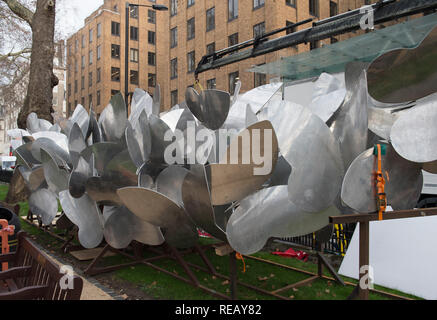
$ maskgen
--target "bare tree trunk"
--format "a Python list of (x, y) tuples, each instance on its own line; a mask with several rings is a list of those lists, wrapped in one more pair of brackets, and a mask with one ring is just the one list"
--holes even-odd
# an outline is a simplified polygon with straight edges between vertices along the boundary
[(15, 204), (19, 202), (23, 202), (27, 200), (29, 196), (29, 191), (23, 178), (21, 174), (17, 168), (14, 172), (10, 183), (8, 192), (6, 197), (5, 202), (9, 204)]
[(51, 114), (53, 111), (52, 106), (53, 92), (52, 94), (53, 87), (58, 84), (58, 79), (53, 73), (54, 43), (55, 17), (55, 6), (56, 0), (37, 0), (36, 10), (33, 15), (31, 24), (32, 32), (32, 48), (29, 81), (28, 89), (26, 98), (17, 120), (18, 128), (26, 129), (26, 121), (28, 114), (33, 112), (37, 113), (38, 117), (53, 122)]

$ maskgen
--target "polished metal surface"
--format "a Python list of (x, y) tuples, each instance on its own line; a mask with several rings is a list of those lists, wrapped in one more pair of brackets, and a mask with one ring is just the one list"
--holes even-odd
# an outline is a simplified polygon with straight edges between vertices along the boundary
[(166, 123), (172, 131), (174, 131), (184, 111), (183, 109), (176, 109), (178, 110), (169, 111), (160, 117), (160, 119)]
[(189, 172), (186, 175), (182, 187), (182, 199), (187, 213), (191, 218), (195, 224), (216, 238), (226, 242), (226, 236), (223, 229), (217, 226), (223, 227), (224, 221), (221, 220), (220, 210), (216, 210), (218, 214), (216, 218), (215, 212), (211, 203), (211, 197), (207, 183), (205, 169), (203, 165), (192, 165)]
[(69, 172), (64, 169), (60, 168), (54, 158), (47, 152), (43, 149), (41, 149), (41, 153), (42, 165), (44, 174), (49, 190), (53, 192), (54, 194), (59, 195), (59, 192), (63, 191), (68, 189)]
[(38, 190), (38, 189), (47, 188), (47, 184), (44, 172), (43, 166), (35, 166), (31, 168), (33, 169), (26, 169), (22, 171), (23, 177), (28, 183), (28, 186), (31, 192), (34, 192)]
[(185, 177), (189, 171), (181, 166), (173, 165), (168, 167), (161, 172), (156, 180), (156, 191), (164, 195), (176, 203), (181, 207), (184, 207), (182, 196), (182, 187)]
[(31, 151), (33, 156), (36, 160), (41, 161), (41, 155), (40, 150), (43, 148), (53, 156), (54, 156), (56, 161), (60, 165), (64, 162), (70, 163), (70, 158), (68, 146), (68, 138), (64, 134), (55, 132), (50, 132), (47, 131), (43, 132), (39, 132), (32, 135), (35, 139), (32, 145)]
[(146, 112), (142, 111), (138, 118), (132, 126), (129, 122), (127, 125), (126, 132), (126, 142), (129, 153), (134, 163), (136, 164), (137, 168), (140, 168), (143, 164), (149, 160), (152, 144), (150, 128), (149, 123)]
[(39, 126), (39, 120), (36, 113), (32, 112), (27, 116), (26, 123), (27, 130), (31, 133), (35, 133), (39, 131), (40, 131)]
[(95, 166), (96, 169), (99, 174), (103, 174), (109, 162), (113, 159), (115, 155), (119, 153), (123, 150), (122, 146), (116, 143), (110, 142), (100, 142), (102, 143), (97, 143), (90, 146), (81, 152), (81, 156), (85, 159), (90, 159), (91, 155), (94, 154)]
[(108, 217), (104, 224), (104, 236), (107, 243), (112, 247), (118, 249), (126, 248), (133, 240), (135, 240), (144, 244), (153, 246), (160, 245), (164, 242), (164, 238), (159, 228), (145, 221), (140, 219), (127, 209), (127, 208), (123, 206), (121, 207), (105, 207), (105, 213)]
[(329, 217), (339, 215), (339, 211), (334, 207), (330, 207), (320, 212), (314, 213), (304, 212), (288, 200), (288, 190), (287, 186), (277, 186), (261, 190), (240, 201), (240, 205), (231, 216), (226, 228), (226, 232), (229, 243), (236, 251), (245, 254), (252, 254), (261, 250), (264, 246), (270, 237), (292, 237), (299, 236), (311, 233), (321, 229), (329, 224)]
[(90, 108), (89, 123), (89, 125), (87, 133), (85, 137), (87, 141), (91, 135), (92, 137), (92, 142), (93, 144), (101, 142), (103, 142), (102, 132), (97, 120), (96, 114), (92, 108)]
[(391, 112), (381, 108), (376, 108), (370, 105), (367, 110), (368, 110), (368, 126), (371, 131), (378, 136), (384, 139), (389, 140), (391, 131), (393, 125), (397, 118), (398, 118), (399, 114)]
[(17, 163), (20, 164), (25, 165), (28, 169), (32, 168), (32, 166), (37, 164), (41, 164), (41, 162), (34, 158), (32, 154), (32, 146), (33, 142), (27, 142), (22, 145), (15, 150), (14, 153), (16, 155), (17, 159)]
[(73, 126), (76, 123), (79, 127), (81, 130), (83, 136), (86, 137), (88, 131), (90, 120), (90, 118), (87, 111), (81, 104), (77, 105), (70, 119), (68, 119), (72, 122)]
[(153, 100), (151, 96), (145, 91), (141, 89), (137, 88), (134, 91), (132, 98), (131, 107), (131, 112), (128, 119), (131, 123), (133, 125), (135, 125), (135, 123), (138, 119), (140, 115), (144, 110), (148, 116), (149, 115), (152, 114), (152, 110)]
[(164, 195), (158, 192), (149, 189), (136, 187), (125, 187), (117, 190), (117, 193), (125, 206), (139, 218), (148, 222), (156, 226), (165, 228), (164, 235), (166, 241), (178, 247), (183, 247), (191, 245), (197, 238), (197, 232), (195, 226), (181, 207)]
[(417, 100), (433, 93), (437, 92), (437, 63), (435, 56), (437, 53), (437, 28), (434, 28), (422, 42), (418, 47), (411, 49), (400, 49), (391, 51), (384, 54), (373, 61), (368, 70), (368, 78), (369, 94), (376, 100), (385, 103), (400, 103)]
[(165, 122), (159, 118), (153, 115), (152, 114), (149, 118), (150, 131), (151, 137), (151, 146), (150, 161), (156, 163), (165, 163), (164, 154), (167, 147), (172, 144), (172, 141), (165, 141), (164, 138), (167, 132), (171, 132), (171, 130)]
[(68, 140), (69, 149), (70, 157), (70, 161), (74, 169), (77, 165), (77, 163), (79, 159), (81, 152), (87, 148), (87, 144), (86, 144), (84, 136), (81, 129), (77, 123), (74, 123), (70, 132), (70, 134)]
[(330, 128), (335, 138), (340, 144), (340, 149), (343, 160), (344, 166), (347, 169), (354, 159), (364, 151), (366, 150), (367, 144), (368, 123), (367, 104), (367, 85), (365, 72), (366, 64), (357, 62), (353, 62), (346, 65), (345, 76), (347, 94), (341, 107), (334, 115), (330, 121)]
[(29, 210), (34, 214), (41, 218), (42, 224), (46, 226), (51, 224), (57, 213), (58, 208), (58, 204), (56, 196), (54, 193), (47, 189), (43, 188), (44, 189), (39, 189), (34, 192), (30, 195), (28, 202), (29, 206)]
[(302, 210), (310, 212), (319, 212), (331, 206), (340, 192), (344, 171), (344, 167), (340, 151), (339, 143), (325, 123), (317, 116), (311, 113), (308, 109), (296, 104), (286, 101), (278, 103), (270, 104), (260, 112), (259, 118), (270, 120), (277, 135), (281, 154), (289, 163), (293, 169), (289, 179), (289, 200)]
[(117, 142), (121, 140), (124, 135), (127, 123), (126, 106), (122, 94), (118, 93), (112, 97), (110, 102), (108, 106), (104, 110), (101, 114), (98, 122), (102, 130), (102, 135), (105, 141), (112, 142)]
[(81, 245), (86, 248), (94, 248), (98, 246), (103, 239), (103, 230), (102, 215), (96, 203), (89, 197), (85, 193), (81, 198), (76, 199), (71, 196), (68, 190), (60, 192), (59, 199), (63, 210), (72, 223), (79, 227), (78, 238)]
[(432, 162), (437, 160), (437, 147), (435, 141), (437, 141), (437, 100), (433, 100), (422, 103), (418, 103), (415, 107), (403, 112), (395, 122), (392, 128), (390, 136), (392, 144), (396, 151), (405, 159), (415, 162), (423, 163)]
[[(275, 167), (278, 157), (278, 141), (272, 125), (269, 121), (261, 121), (249, 127), (232, 140), (223, 159), (227, 159), (226, 162), (222, 162), (215, 164), (211, 164), (206, 167), (212, 202), (213, 205), (223, 205), (243, 198), (261, 188), (262, 184), (270, 177)], [(258, 132), (260, 139), (260, 145), (256, 146), (261, 150), (259, 154), (264, 155), (263, 163), (255, 163), (253, 157), (255, 147), (255, 143), (250, 143), (243, 137), (249, 137), (252, 142), (254, 138), (254, 132)], [(266, 172), (259, 171), (265, 165)], [(271, 147), (271, 150), (265, 150), (265, 146)], [(238, 150), (237, 154), (232, 150)], [(265, 152), (269, 152), (268, 156)]]
[(161, 85), (157, 84), (154, 91), (153, 98), (152, 110), (152, 114), (158, 117), (160, 113), (161, 101), (161, 93), (160, 86)]
[(229, 93), (227, 92), (216, 90), (204, 90), (199, 94), (195, 89), (190, 87), (186, 92), (186, 102), (190, 110), (197, 119), (208, 129), (215, 130), (219, 129), (225, 122), (229, 111), (231, 102)]
[(274, 170), (273, 173), (268, 182), (268, 186), (270, 187), (282, 185), (288, 185), (288, 181), (292, 170), (292, 168), (288, 162), (283, 156), (280, 156), (277, 162)]
[(84, 158), (80, 156), (76, 166), (69, 176), (68, 185), (69, 190), (71, 197), (78, 198), (82, 197), (86, 190), (85, 186), (87, 181), (93, 174), (92, 169), (90, 165), (90, 161), (85, 160)]
[[(395, 210), (400, 210), (413, 208), (417, 204), (423, 185), (423, 177), (420, 164), (408, 161), (398, 155), (392, 146), (388, 145), (386, 155), (382, 157), (382, 171), (386, 180), (385, 192), (387, 196), (388, 204)], [(343, 202), (358, 212), (363, 213), (368, 213), (377, 211), (376, 200), (376, 185), (375, 181), (376, 159), (372, 148), (364, 152), (355, 159), (346, 173), (343, 183), (341, 197)]]
[(310, 111), (321, 118), (326, 123), (332, 116), (341, 106), (346, 96), (346, 90), (338, 79), (331, 75), (326, 73), (322, 73), (318, 79), (314, 84), (314, 90), (312, 100), (308, 107)]

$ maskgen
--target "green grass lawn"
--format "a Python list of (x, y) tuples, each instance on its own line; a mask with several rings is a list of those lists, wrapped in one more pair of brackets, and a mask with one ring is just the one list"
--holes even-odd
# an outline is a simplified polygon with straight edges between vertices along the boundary
[[(110, 275), (115, 279), (126, 281), (140, 289), (153, 298), (160, 299), (194, 300), (215, 299), (218, 298), (175, 278), (145, 265), (139, 265), (132, 267), (127, 267), (114, 272)], [(243, 262), (238, 260), (238, 277), (240, 281), (271, 291), (278, 289), (307, 278), (308, 275), (249, 259), (245, 259), (246, 270), (243, 274)], [(325, 300), (346, 299), (353, 290), (352, 286), (342, 286), (333, 281), (318, 279), (309, 285), (282, 292), (281, 295), (295, 300)], [(63, 245), (60, 241), (23, 221), (22, 229), (34, 236), (41, 245), (51, 251), (56, 250), (59, 255), (65, 255), (58, 250)], [(268, 252), (259, 252), (253, 256), (312, 272), (317, 272), (317, 264), (273, 255)], [(201, 284), (221, 293), (230, 295), (229, 282), (223, 279), (193, 268), (195, 274)], [(217, 272), (224, 275), (229, 275), (229, 258), (217, 256), (211, 247), (205, 253), (215, 267)], [(277, 299), (257, 292), (238, 285), (238, 298), (244, 300)], [(185, 277), (187, 277), (182, 267), (173, 260), (166, 259), (153, 262), (154, 264)], [(103, 258), (103, 265), (111, 265), (117, 263), (128, 262), (127, 258), (118, 255), (110, 257)], [(198, 254), (189, 254), (185, 256), (186, 261), (201, 266), (206, 267)], [(376, 289), (412, 298), (417, 298), (397, 291), (375, 286)], [(20, 216), (27, 216), (28, 203), (20, 203)], [(388, 298), (372, 292), (369, 299), (376, 300), (384, 300)], [(8, 186), (0, 185), (0, 200), (4, 199)], [(200, 244), (209, 244), (215, 240), (200, 238)], [(342, 278), (346, 281), (357, 283), (355, 279)], [(144, 257), (152, 257), (152, 253), (145, 253)], [(325, 275), (330, 275), (325, 269)]]

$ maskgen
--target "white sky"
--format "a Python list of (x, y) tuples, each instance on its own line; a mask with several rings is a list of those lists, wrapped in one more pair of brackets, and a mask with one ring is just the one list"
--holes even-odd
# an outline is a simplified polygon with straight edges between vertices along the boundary
[(61, 0), (57, 2), (57, 15), (56, 20), (57, 31), (61, 34), (63, 39), (65, 39), (82, 27), (84, 24), (84, 19), (101, 5), (103, 4), (104, 0)]

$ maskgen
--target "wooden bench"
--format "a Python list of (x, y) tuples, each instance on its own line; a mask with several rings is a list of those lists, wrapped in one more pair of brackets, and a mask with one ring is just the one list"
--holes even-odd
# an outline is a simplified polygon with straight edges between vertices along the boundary
[(83, 280), (77, 276), (73, 276), (73, 289), (61, 289), (60, 280), (65, 274), (60, 273), (60, 267), (51, 260), (43, 253), (27, 238), (25, 232), (18, 232), (18, 246), (15, 253), (0, 255), (0, 263), (5, 262), (9, 262), (9, 269), (5, 271), (0, 272), (0, 300), (28, 300), (32, 299), (47, 300), (79, 300), (82, 292)]

